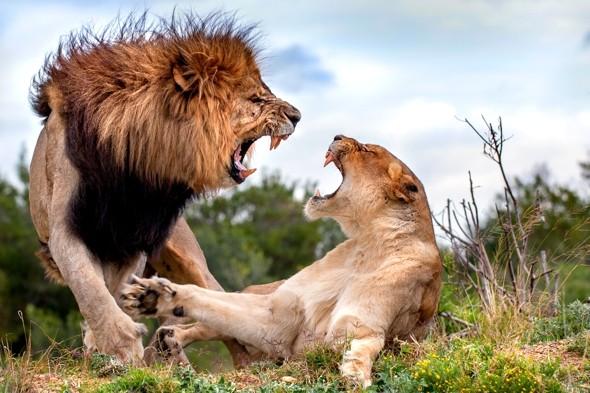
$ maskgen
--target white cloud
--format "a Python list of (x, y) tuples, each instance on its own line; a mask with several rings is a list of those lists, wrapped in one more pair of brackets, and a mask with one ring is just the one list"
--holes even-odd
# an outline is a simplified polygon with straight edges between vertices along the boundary
[[(558, 179), (569, 180), (579, 175), (577, 164), (590, 148), (587, 131), (590, 127), (590, 113), (586, 110), (590, 84), (587, 74), (587, 51), (582, 51), (582, 43), (588, 32), (590, 3), (584, 0), (524, 2), (481, 0), (412, 1), (301, 1), (286, 3), (267, 0), (252, 2), (235, 0), (192, 2), (182, 0), (179, 9), (191, 7), (200, 13), (215, 9), (236, 10), (245, 22), (260, 22), (269, 57), (288, 47), (300, 47), (303, 55), (295, 68), (281, 67), (269, 73), (266, 80), (276, 93), (302, 110), (303, 118), (296, 133), (278, 151), (268, 152), (268, 141), (261, 141), (253, 166), (279, 168), (290, 178), (317, 180), (325, 193), (335, 189), (340, 181), (339, 174), (330, 168), (320, 168), (325, 150), (336, 132), (358, 137), (363, 142), (381, 143), (407, 162), (425, 182), (433, 209), (443, 206), (447, 196), (456, 200), (468, 195), (467, 171), (471, 170), (483, 199), (488, 201), (502, 188), (494, 165), (482, 156), (480, 143), (468, 127), (456, 119), (466, 117), (479, 126), (482, 113), (493, 123), (501, 114), (508, 134), (515, 135), (505, 148), (510, 172), (515, 175), (529, 171), (538, 163), (545, 162)], [(61, 2), (11, 5), (3, 20), (0, 44), (3, 61), (0, 65), (0, 174), (11, 174), (22, 141), (26, 141), (30, 153), (39, 130), (39, 120), (30, 111), (27, 100), (30, 78), (41, 67), (46, 52), (56, 49), (60, 35), (91, 21), (99, 25), (132, 8), (143, 10), (144, 4), (112, 1), (90, 6)], [(311, 82), (298, 91), (281, 82), (299, 72)], [(169, 14), (172, 8), (168, 2), (147, 0), (144, 5), (159, 14)]]
[(385, 132), (389, 134), (395, 131), (399, 138), (406, 137), (415, 138), (422, 135), (431, 133), (435, 130), (439, 130), (444, 129), (450, 131), (456, 128), (457, 122), (455, 118), (457, 111), (451, 103), (445, 102), (429, 101), (423, 98), (417, 98), (386, 111), (388, 120), (384, 124), (386, 127), (380, 131)]

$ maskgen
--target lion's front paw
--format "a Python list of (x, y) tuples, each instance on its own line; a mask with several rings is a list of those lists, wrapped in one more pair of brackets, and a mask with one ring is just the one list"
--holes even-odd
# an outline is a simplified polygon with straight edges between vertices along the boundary
[(142, 364), (142, 359), (144, 355), (144, 350), (141, 337), (147, 333), (147, 328), (143, 324), (134, 322), (129, 316), (120, 311), (120, 315), (115, 314), (110, 318), (105, 318), (100, 325), (91, 331), (98, 352), (116, 356), (119, 361), (123, 363), (130, 363), (137, 366)]
[(172, 288), (176, 285), (164, 278), (154, 277), (147, 279), (142, 279), (134, 275), (130, 284), (125, 286), (121, 295), (122, 306), (127, 313), (133, 317), (137, 318), (141, 315), (151, 316), (155, 317), (169, 314), (170, 313), (176, 316), (184, 316), (184, 311), (182, 307), (175, 307), (173, 303), (174, 298), (177, 292)]

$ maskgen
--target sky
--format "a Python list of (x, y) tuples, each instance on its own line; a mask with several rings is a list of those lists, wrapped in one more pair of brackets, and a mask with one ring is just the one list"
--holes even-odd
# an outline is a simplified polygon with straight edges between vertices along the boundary
[[(494, 196), (503, 189), (501, 176), (494, 163), (482, 155), (482, 143), (462, 120), (467, 119), (483, 130), (487, 121), (495, 125), (501, 116), (507, 142), (503, 153), (508, 175), (525, 178), (544, 165), (552, 181), (583, 189), (578, 162), (590, 160), (590, 1), (584, 0), (415, 0), (313, 1), (246, 0), (222, 1), (178, 1), (175, 8), (204, 14), (217, 10), (235, 12), (243, 23), (258, 23), (264, 50), (261, 66), (264, 79), (276, 95), (295, 105), (303, 115), (294, 135), (276, 151), (268, 152), (269, 138), (260, 141), (249, 167), (281, 172), (285, 179), (316, 182), (323, 194), (334, 191), (342, 179), (334, 166), (322, 168), (326, 149), (336, 133), (346, 134), (366, 143), (381, 144), (409, 165), (425, 185), (433, 213), (442, 211), (448, 198), (456, 202), (469, 197), (469, 170), (472, 175), (480, 210), (493, 209)], [(30, 82), (50, 52), (56, 49), (61, 36), (88, 23), (99, 29), (117, 16), (136, 10), (166, 17), (173, 13), (173, 1), (28, 1), (15, 2), (1, 2), (0, 11), (0, 176), (14, 181), (16, 161), (23, 146), (29, 159), (41, 127), (28, 102)], [(248, 183), (262, 177), (258, 172), (248, 179)]]

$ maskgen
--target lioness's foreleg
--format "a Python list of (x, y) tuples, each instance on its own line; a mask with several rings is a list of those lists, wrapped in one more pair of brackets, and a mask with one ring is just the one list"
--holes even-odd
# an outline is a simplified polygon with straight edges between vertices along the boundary
[(363, 322), (360, 318), (352, 316), (347, 316), (341, 318), (335, 323), (331, 334), (327, 339), (336, 344), (342, 343), (346, 339), (348, 347), (345, 351), (340, 369), (342, 375), (353, 383), (365, 387), (371, 386), (371, 371), (373, 363), (384, 346), (385, 342), (385, 332), (378, 328), (372, 327)]
[(142, 315), (160, 316), (167, 315), (186, 316), (205, 324), (223, 336), (233, 337), (268, 354), (279, 356), (288, 356), (291, 351), (291, 345), (299, 330), (303, 319), (303, 313), (297, 297), (287, 292), (281, 294), (281, 296), (265, 295), (242, 293), (226, 293), (207, 290), (193, 285), (178, 285), (162, 278), (142, 279), (136, 278), (135, 283), (129, 286), (123, 291), (124, 307), (132, 315)]

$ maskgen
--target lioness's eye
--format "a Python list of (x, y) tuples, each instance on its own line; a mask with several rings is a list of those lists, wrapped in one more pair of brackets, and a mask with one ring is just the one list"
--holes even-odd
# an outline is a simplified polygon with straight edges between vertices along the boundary
[(254, 96), (250, 98), (250, 101), (255, 104), (259, 104), (264, 102), (264, 101), (261, 97), (257, 96)]

